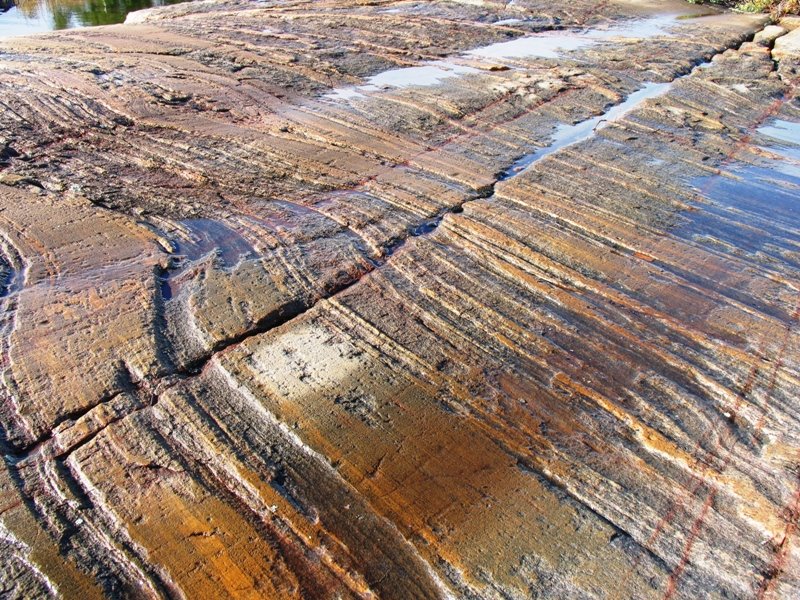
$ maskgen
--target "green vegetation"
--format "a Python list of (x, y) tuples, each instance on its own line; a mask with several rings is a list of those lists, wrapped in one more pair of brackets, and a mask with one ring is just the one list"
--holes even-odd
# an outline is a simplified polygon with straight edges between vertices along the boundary
[(800, 0), (687, 0), (695, 4), (713, 4), (726, 6), (742, 12), (770, 12), (775, 18), (790, 14), (800, 14)]

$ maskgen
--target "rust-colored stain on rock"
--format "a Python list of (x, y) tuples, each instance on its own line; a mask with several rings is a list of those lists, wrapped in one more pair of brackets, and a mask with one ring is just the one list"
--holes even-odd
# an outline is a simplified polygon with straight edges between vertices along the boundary
[(684, 2), (318, 1), (210, 0), (133, 13), (125, 24), (0, 41), (0, 266), (3, 469), (0, 473), (0, 586), (8, 597), (329, 598), (791, 598), (800, 596), (800, 417), (800, 218), (800, 29), (767, 26), (763, 17), (699, 9)]

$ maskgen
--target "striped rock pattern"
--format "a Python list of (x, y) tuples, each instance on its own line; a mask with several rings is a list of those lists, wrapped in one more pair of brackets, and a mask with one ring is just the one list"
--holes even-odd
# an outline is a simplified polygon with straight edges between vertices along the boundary
[(679, 2), (417, 2), (210, 0), (134, 14), (124, 25), (0, 42), (0, 267), (3, 273), (0, 529), (2, 590), (12, 597), (527, 598), (791, 598), (800, 594), (800, 413), (799, 284), (800, 118), (797, 34), (762, 35), (763, 18), (705, 11)]

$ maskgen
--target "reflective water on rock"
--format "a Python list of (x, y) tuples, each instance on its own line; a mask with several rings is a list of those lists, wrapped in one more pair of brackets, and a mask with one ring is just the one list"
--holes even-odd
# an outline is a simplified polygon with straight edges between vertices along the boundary
[(0, 0), (0, 38), (6, 38), (64, 29), (121, 23), (130, 12), (148, 8), (179, 3), (188, 0)]
[(690, 223), (673, 231), (678, 236), (713, 240), (722, 251), (735, 248), (737, 252), (746, 252), (759, 258), (766, 267), (776, 260), (800, 266), (800, 147), (800, 124), (782, 120), (775, 120), (756, 130), (760, 139), (757, 147), (764, 155), (732, 162), (719, 174), (695, 179), (694, 184), (704, 201), (697, 204), (698, 211), (688, 215)]
[[(644, 19), (633, 20), (614, 27), (593, 29), (581, 32), (569, 31), (548, 31), (474, 49), (463, 54), (460, 58), (469, 59), (479, 58), (504, 59), (537, 58), (556, 58), (567, 52), (573, 51), (611, 39), (647, 38), (669, 34), (670, 27), (675, 25), (678, 16), (670, 14)], [(334, 100), (346, 100), (362, 97), (367, 93), (387, 88), (400, 88), (414, 86), (433, 86), (448, 78), (480, 72), (476, 68), (447, 61), (436, 61), (423, 65), (389, 70), (370, 77), (363, 85), (338, 88), (324, 96)], [(494, 25), (509, 25), (524, 22), (520, 19), (506, 19)]]
[(343, 88), (332, 91), (327, 97), (337, 99), (346, 99), (363, 96), (364, 92), (377, 91), (386, 87), (400, 88), (414, 86), (422, 87), (436, 85), (445, 79), (461, 75), (480, 72), (477, 69), (443, 61), (438, 61), (428, 65), (395, 69), (383, 72), (367, 79), (367, 83), (359, 86)]
[(181, 255), (192, 261), (205, 257), (213, 253), (225, 269), (234, 266), (243, 258), (253, 252), (253, 247), (239, 233), (221, 221), (203, 218), (181, 220), (179, 224), (185, 228), (184, 234), (177, 243), (176, 254)]
[(530, 58), (557, 58), (565, 52), (573, 51), (596, 44), (604, 40), (619, 38), (649, 38), (661, 35), (668, 35), (670, 27), (675, 25), (677, 15), (662, 15), (652, 18), (633, 21), (610, 28), (598, 28), (578, 33), (565, 31), (553, 31), (493, 44), (470, 51), (466, 55), (497, 59)]
[(253, 254), (254, 250), (250, 243), (235, 230), (221, 221), (205, 218), (182, 219), (176, 223), (178, 229), (169, 236), (173, 249), (174, 262), (171, 269), (163, 274), (161, 281), (161, 292), (163, 300), (170, 300), (181, 286), (181, 281), (189, 266), (203, 259), (213, 260), (219, 266), (226, 269), (232, 268)]
[[(800, 124), (778, 119), (758, 129), (760, 135), (771, 139), (774, 142), (768, 146), (780, 148), (781, 153), (794, 159), (800, 162)], [(784, 165), (784, 167), (791, 167), (791, 165)]]
[(505, 180), (518, 174), (545, 157), (566, 147), (582, 142), (607, 125), (619, 119), (636, 108), (645, 101), (663, 94), (669, 89), (672, 83), (647, 83), (644, 87), (628, 96), (624, 102), (614, 106), (606, 112), (598, 116), (573, 125), (559, 125), (552, 139), (552, 143), (518, 159), (511, 168), (504, 172), (500, 179)]

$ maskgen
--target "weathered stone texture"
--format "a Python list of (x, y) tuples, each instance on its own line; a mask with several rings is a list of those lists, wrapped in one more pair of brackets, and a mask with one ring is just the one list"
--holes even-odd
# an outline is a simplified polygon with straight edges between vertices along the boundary
[[(790, 598), (799, 594), (800, 428), (798, 160), (795, 32), (763, 30), (764, 18), (707, 11), (678, 2), (251, 2), (213, 0), (136, 13), (127, 24), (0, 43), (0, 231), (2, 235), (3, 471), (1, 475), (0, 542), (6, 554), (0, 581), (9, 595), (330, 598), (699, 598)], [(494, 43), (558, 37), (571, 49), (510, 57), (484, 49)], [(385, 79), (387, 71), (408, 66), (439, 81), (410, 86)], [(610, 110), (643, 88), (659, 92), (619, 114)], [(604, 115), (581, 133), (570, 126)]]

